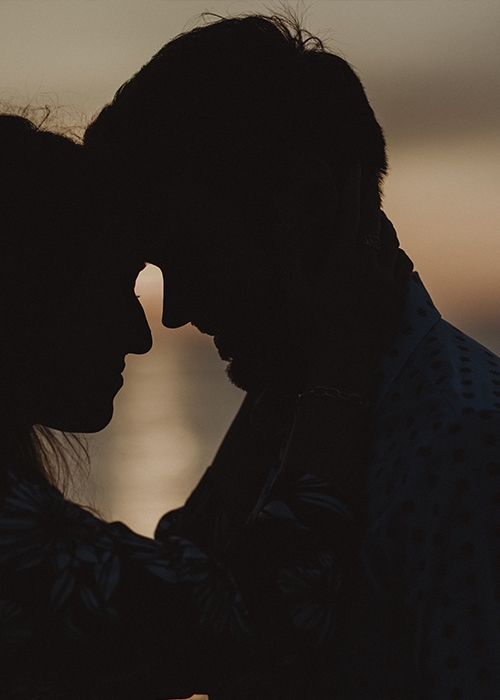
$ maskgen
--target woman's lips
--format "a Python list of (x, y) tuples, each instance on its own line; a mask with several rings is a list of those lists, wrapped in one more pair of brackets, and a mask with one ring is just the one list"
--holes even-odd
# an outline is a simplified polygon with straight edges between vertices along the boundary
[[(119, 391), (124, 384), (124, 378), (122, 373), (124, 372), (125, 368), (125, 363), (122, 364), (121, 368), (116, 368), (119, 370), (112, 373), (113, 375), (113, 383), (116, 387), (116, 391)], [(111, 373), (110, 371), (110, 375), (111, 377)]]

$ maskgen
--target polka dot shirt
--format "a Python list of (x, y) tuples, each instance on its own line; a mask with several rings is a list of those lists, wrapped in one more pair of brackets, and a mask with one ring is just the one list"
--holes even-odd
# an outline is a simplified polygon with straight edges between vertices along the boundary
[(381, 364), (376, 407), (377, 435), (367, 477), (368, 504), (366, 530), (358, 568), (342, 612), (345, 629), (338, 655), (342, 697), (351, 700), (449, 700), (498, 700), (500, 696), (500, 359), (442, 319), (418, 277), (414, 272), (400, 330)]

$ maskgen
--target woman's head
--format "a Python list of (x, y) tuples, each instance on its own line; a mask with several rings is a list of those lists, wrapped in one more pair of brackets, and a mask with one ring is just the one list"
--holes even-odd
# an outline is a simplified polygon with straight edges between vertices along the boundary
[(104, 223), (98, 220), (98, 206), (81, 147), (61, 136), (36, 129), (27, 119), (0, 114), (0, 246), (1, 272), (0, 321), (2, 328), (0, 351), (1, 422), (12, 430), (24, 431), (38, 424), (65, 431), (91, 432), (103, 429), (112, 416), (113, 400), (122, 383), (125, 354), (147, 352), (151, 345), (150, 331), (134, 291), (135, 279), (142, 265), (138, 254), (123, 250)]

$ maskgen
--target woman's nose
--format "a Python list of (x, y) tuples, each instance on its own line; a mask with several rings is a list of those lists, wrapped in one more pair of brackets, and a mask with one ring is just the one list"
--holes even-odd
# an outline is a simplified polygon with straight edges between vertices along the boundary
[(190, 317), (185, 307), (186, 303), (186, 291), (180, 289), (180, 284), (177, 290), (171, 282), (167, 283), (165, 273), (163, 276), (163, 295), (162, 318), (162, 325), (168, 328), (175, 329), (183, 326), (190, 322)]
[(131, 319), (129, 337), (129, 348), (128, 352), (134, 354), (145, 354), (152, 348), (152, 337), (150, 328), (143, 308), (138, 299), (136, 299), (134, 318)]

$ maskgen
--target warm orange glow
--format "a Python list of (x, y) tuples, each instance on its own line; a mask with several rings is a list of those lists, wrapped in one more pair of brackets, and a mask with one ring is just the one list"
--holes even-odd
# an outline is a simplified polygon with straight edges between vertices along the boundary
[(209, 337), (203, 336), (190, 325), (174, 331), (161, 327), (162, 276), (158, 268), (148, 265), (138, 278), (136, 290), (147, 313), (154, 337), (153, 349), (145, 356), (128, 355), (124, 386), (115, 400), (115, 415), (110, 425), (98, 435), (91, 437), (94, 487), (99, 507), (106, 517), (123, 521), (137, 531), (152, 536), (157, 523), (162, 514), (183, 504), (192, 489), (211, 460), (226, 429), (243, 398), (242, 392), (230, 385), (224, 374), (224, 368)]
[(489, 316), (499, 322), (500, 280), (500, 201), (498, 194), (500, 179), (500, 133), (471, 137), (467, 140), (415, 145), (399, 149), (393, 154), (391, 171), (387, 182), (385, 208), (397, 228), (402, 246), (409, 253), (441, 312), (456, 323), (473, 321), (477, 316)]

